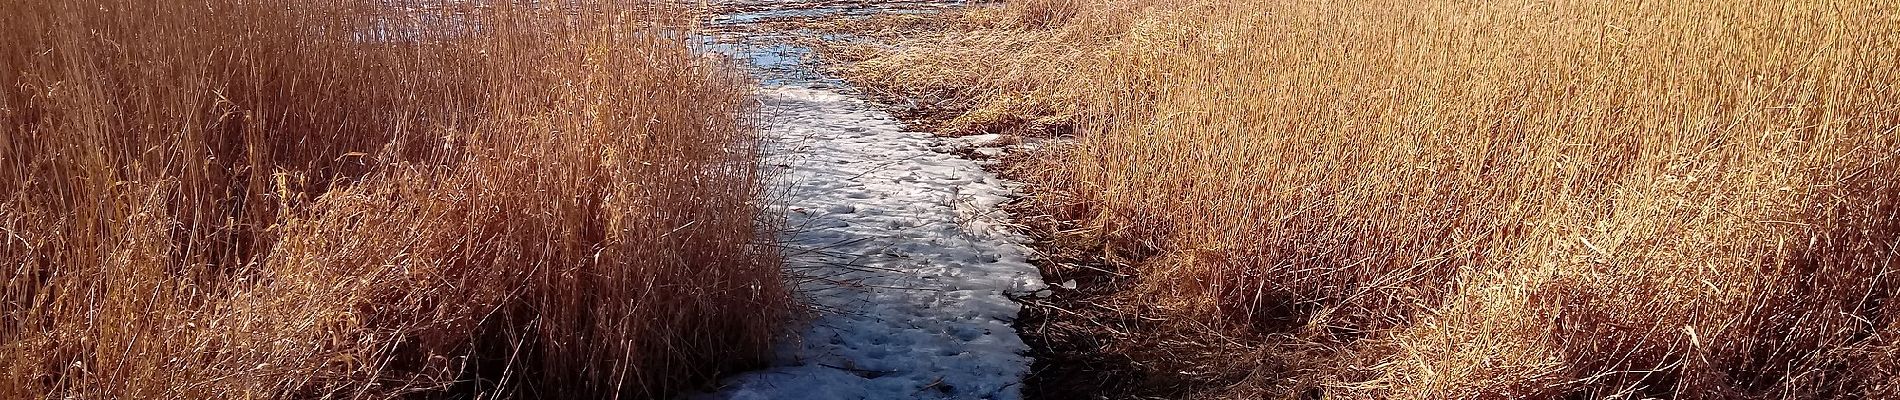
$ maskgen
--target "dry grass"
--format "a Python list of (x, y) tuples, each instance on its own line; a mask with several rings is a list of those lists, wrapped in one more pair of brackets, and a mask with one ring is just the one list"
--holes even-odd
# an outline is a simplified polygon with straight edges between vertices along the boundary
[(760, 361), (788, 310), (776, 253), (760, 217), (756, 110), (743, 76), (690, 50), (684, 14), (662, 8), (569, 2), (533, 8), (342, 0), (285, 2), (8, 1), (0, 10), (0, 242), (0, 398), (234, 398), (543, 397), (633, 398), (659, 396)]
[(862, 53), (846, 72), (863, 83), (963, 110), (941, 126), (948, 131), (1076, 132), (1077, 139), (1021, 166), (1049, 213), (1072, 224), (1064, 240), (1099, 249), (1111, 263), (1131, 266), (1141, 280), (1123, 295), (1181, 319), (1222, 324), (1266, 337), (1271, 367), (1226, 395), (1347, 398), (1882, 398), (1900, 395), (1900, 309), (1886, 304), (1900, 285), (1900, 186), (1900, 6), (1863, 2), (1363, 1), (1037, 0), (973, 10), (944, 31)]

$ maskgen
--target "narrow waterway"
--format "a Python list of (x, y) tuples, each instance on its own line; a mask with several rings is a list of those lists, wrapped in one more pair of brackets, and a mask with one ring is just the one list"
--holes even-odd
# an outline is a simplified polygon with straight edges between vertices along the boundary
[[(978, 162), (958, 156), (953, 150), (972, 143), (904, 130), (902, 124), (839, 81), (806, 64), (808, 52), (761, 32), (715, 35), (715, 48), (749, 64), (760, 81), (771, 152), (767, 163), (783, 172), (775, 177), (788, 230), (783, 235), (789, 267), (815, 312), (782, 347), (771, 367), (727, 378), (719, 391), (699, 397), (723, 399), (1020, 399), (1020, 382), (1029, 369), (1028, 348), (1011, 325), (1021, 306), (1010, 298), (1043, 289), (1037, 269), (1028, 262), (1027, 238), (1012, 227), (998, 205), (1015, 196), (1013, 185), (984, 170)], [(726, 23), (744, 24), (766, 16), (778, 18), (834, 13), (887, 12), (891, 9), (862, 10), (830, 3), (763, 3), (746, 4), (740, 17), (725, 18)], [(943, 7), (943, 3), (905, 3), (901, 11)]]

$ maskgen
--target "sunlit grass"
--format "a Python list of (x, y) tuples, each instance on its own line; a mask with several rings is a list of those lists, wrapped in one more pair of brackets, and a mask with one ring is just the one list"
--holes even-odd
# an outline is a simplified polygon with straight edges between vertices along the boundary
[(668, 8), (568, 2), (538, 8), (454, 6), (347, 0), (279, 2), (8, 1), (0, 8), (0, 227), (0, 398), (375, 398), (424, 396), (618, 398), (660, 396), (761, 361), (788, 309), (776, 254), (761, 220), (757, 110), (745, 77), (689, 49), (687, 17)]
[(1818, 398), (1894, 396), (1896, 378), (1892, 296), (1899, 235), (1900, 33), (1895, 6), (1864, 2), (1558, 2), (1101, 0), (1076, 2), (1038, 0), (973, 10), (945, 32), (871, 52), (845, 70), (860, 82), (899, 93), (944, 97), (964, 111), (941, 123), (947, 132), (1075, 132), (1075, 142), (1050, 148), (1021, 167), (1053, 214), (1079, 225), (1065, 240), (1095, 245), (1142, 277), (1129, 297), (1186, 319), (1224, 323), (1324, 357), (1289, 361), (1303, 367), (1257, 381), (1288, 397), (1312, 388), (1334, 398)]

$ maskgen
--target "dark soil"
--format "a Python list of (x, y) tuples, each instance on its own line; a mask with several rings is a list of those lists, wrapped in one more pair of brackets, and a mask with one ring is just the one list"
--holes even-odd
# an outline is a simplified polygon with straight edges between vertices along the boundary
[[(1014, 325), (1031, 348), (1030, 355), (1035, 361), (1023, 384), (1025, 399), (1156, 399), (1259, 398), (1258, 383), (1254, 381), (1262, 361), (1258, 340), (1229, 336), (1226, 330), (1169, 319), (1159, 311), (1126, 299), (1126, 292), (1135, 284), (1135, 277), (1102, 260), (1102, 252), (1054, 236), (1070, 221), (1059, 221), (1023, 203), (1034, 203), (1033, 197), (1011, 207), (1018, 222), (1030, 227), (1036, 249), (1045, 257), (1037, 262), (1051, 291), (1047, 297), (1028, 296), (1018, 299), (1024, 306)], [(1064, 289), (1063, 283), (1074, 280), (1076, 289)]]

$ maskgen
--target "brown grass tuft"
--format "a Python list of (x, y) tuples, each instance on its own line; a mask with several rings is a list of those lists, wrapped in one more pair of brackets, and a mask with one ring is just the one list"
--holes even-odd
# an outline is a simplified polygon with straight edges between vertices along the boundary
[(409, 396), (655, 398), (760, 361), (787, 312), (787, 295), (760, 211), (759, 141), (749, 85), (741, 75), (694, 53), (678, 10), (569, 2), (535, 8), (346, 0), (280, 3), (214, 0), (193, 2), (109, 2), (11, 1), (0, 5), (0, 247), (0, 398), (383, 398)]
[(1900, 241), (1900, 131), (1900, 22), (1892, 5), (1861, 2), (1489, 2), (1098, 0), (1082, 3), (1072, 17), (1041, 0), (973, 10), (949, 31), (899, 43), (846, 69), (860, 81), (902, 94), (948, 96), (964, 112), (944, 124), (948, 132), (1075, 130), (1077, 139), (1024, 166), (1050, 213), (1072, 222), (1071, 235), (1141, 276), (1126, 295), (1183, 320), (1214, 322), (1272, 338), (1262, 348), (1326, 361), (1281, 360), (1300, 365), (1251, 382), (1282, 398), (1320, 394), (1330, 398), (1878, 398), (1896, 395), (1893, 293)]

